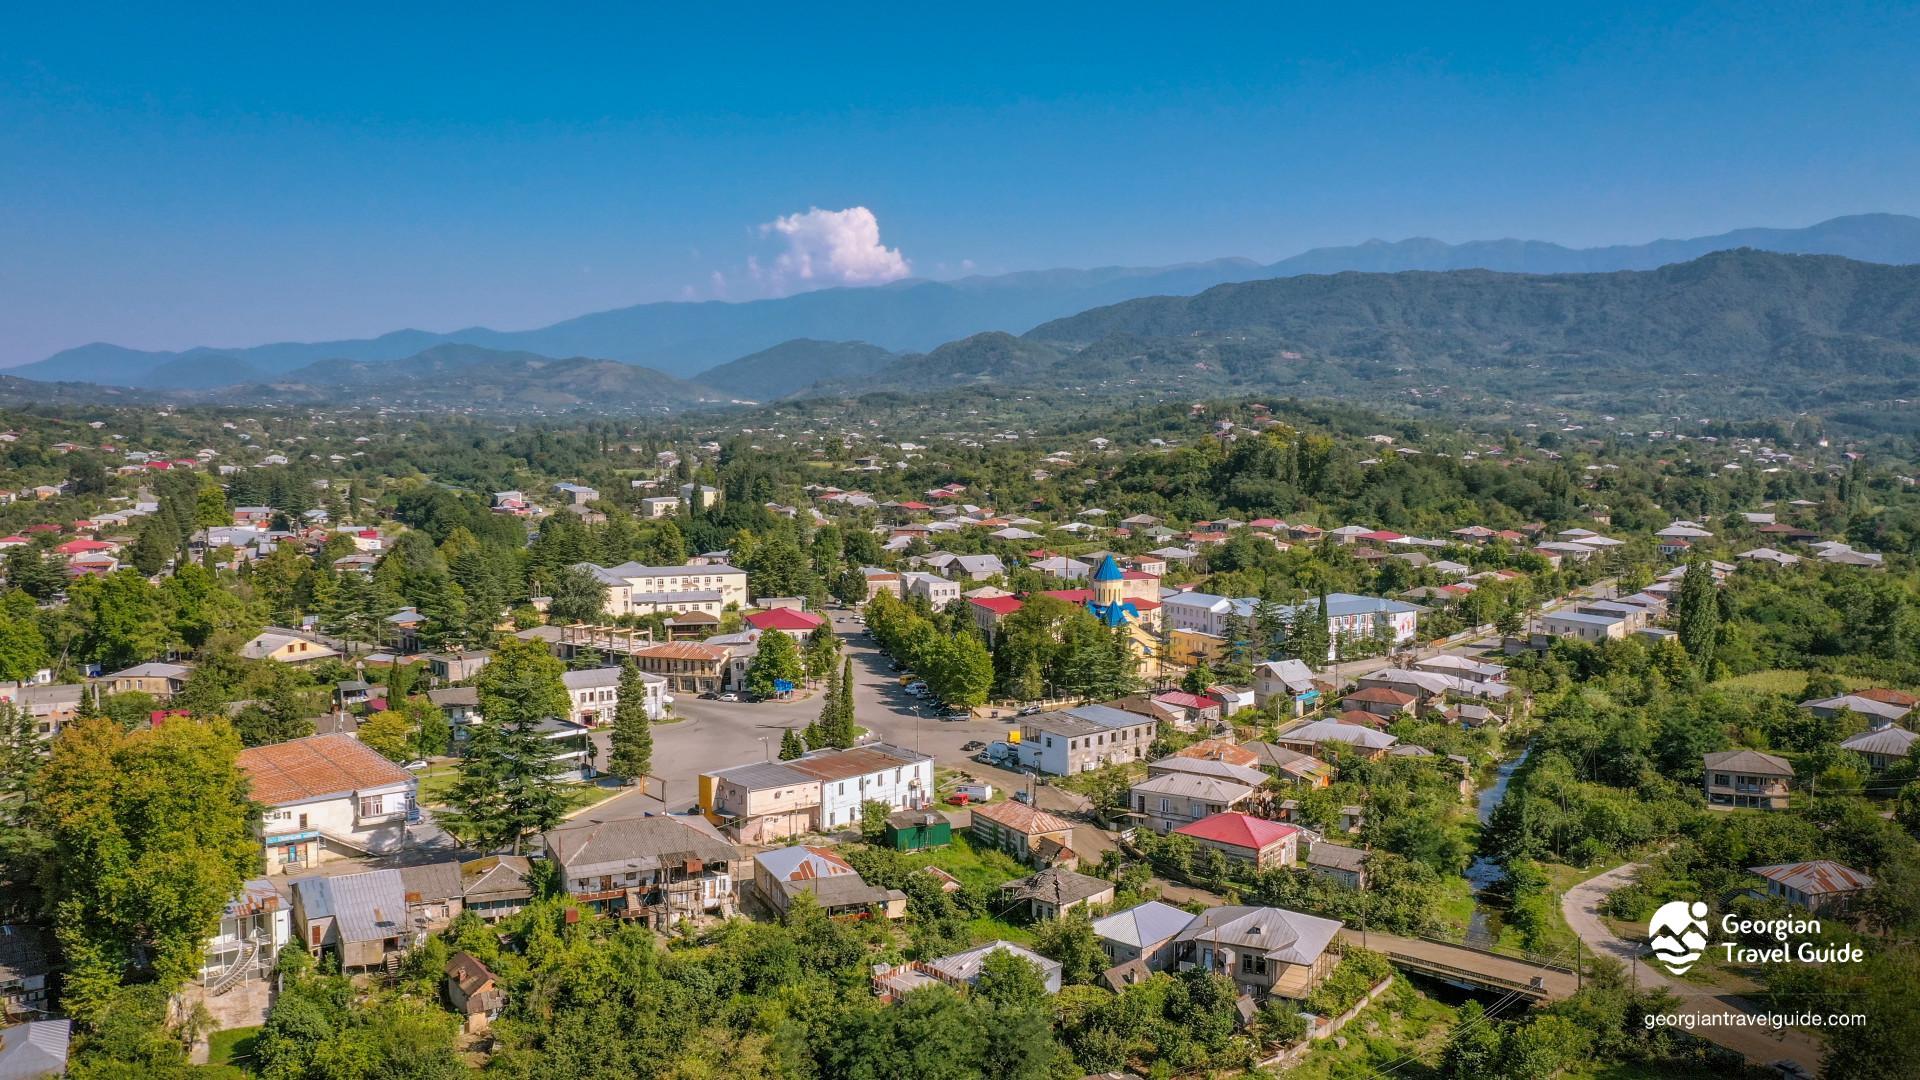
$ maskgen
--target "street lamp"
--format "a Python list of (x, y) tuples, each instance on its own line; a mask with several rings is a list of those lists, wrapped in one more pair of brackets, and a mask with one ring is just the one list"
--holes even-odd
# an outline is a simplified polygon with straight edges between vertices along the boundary
[(763, 750), (763, 760), (770, 762), (770, 750), (768, 742), (768, 737), (757, 737), (762, 744)]

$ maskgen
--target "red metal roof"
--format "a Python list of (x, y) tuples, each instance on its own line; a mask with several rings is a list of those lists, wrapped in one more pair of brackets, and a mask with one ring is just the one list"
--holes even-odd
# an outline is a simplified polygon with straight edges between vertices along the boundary
[(744, 622), (758, 630), (802, 630), (811, 631), (826, 621), (819, 615), (801, 610), (788, 608), (775, 608), (746, 615)]
[(1018, 597), (1008, 596), (975, 598), (969, 601), (974, 605), (1003, 616), (1019, 611), (1023, 607), (1023, 603)]
[(1236, 812), (1224, 812), (1178, 827), (1174, 831), (1183, 835), (1258, 851), (1299, 832), (1297, 827)]

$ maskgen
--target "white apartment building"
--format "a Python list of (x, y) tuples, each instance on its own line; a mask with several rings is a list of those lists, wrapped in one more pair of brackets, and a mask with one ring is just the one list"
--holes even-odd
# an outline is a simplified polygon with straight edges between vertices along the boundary
[[(571, 698), (571, 709), (568, 720), (589, 726), (610, 722), (619, 703), (619, 684), (621, 667), (602, 667), (580, 670), (571, 670), (563, 673), (562, 679)], [(664, 712), (666, 678), (642, 671), (640, 675), (646, 689), (646, 711), (649, 719), (659, 719)]]
[(873, 799), (886, 803), (891, 810), (922, 809), (934, 801), (932, 756), (884, 743), (877, 743), (852, 749), (820, 751), (783, 763), (786, 767), (820, 782), (820, 801), (813, 824), (816, 830), (827, 831), (859, 823), (862, 803)]
[(670, 607), (681, 611), (676, 599), (695, 605), (684, 609), (706, 611), (714, 605), (723, 610), (728, 603), (743, 608), (749, 605), (748, 576), (746, 571), (724, 564), (651, 567), (635, 562), (627, 562), (616, 566), (604, 567), (589, 563), (578, 564), (591, 572), (608, 587), (606, 611), (610, 615), (647, 614)]

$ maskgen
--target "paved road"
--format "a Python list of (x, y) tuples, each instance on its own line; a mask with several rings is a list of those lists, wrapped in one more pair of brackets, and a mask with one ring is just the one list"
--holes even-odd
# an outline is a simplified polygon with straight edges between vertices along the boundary
[[(1644, 864), (1628, 864), (1577, 884), (1562, 897), (1562, 911), (1571, 929), (1597, 955), (1609, 956), (1629, 966), (1640, 985), (1664, 987), (1680, 1001), (1680, 1013), (1733, 1015), (1757, 1013), (1762, 1009), (1738, 996), (1669, 977), (1661, 970), (1641, 960), (1642, 945), (1619, 938), (1606, 926), (1599, 913), (1600, 904), (1609, 893), (1631, 882)], [(1780, 1031), (1763, 1027), (1702, 1027), (1692, 1029), (1696, 1035), (1740, 1053), (1755, 1064), (1768, 1065), (1783, 1058), (1794, 1060), (1811, 1073), (1817, 1071), (1823, 1055), (1822, 1043), (1816, 1036), (1797, 1030)]]
[[(665, 783), (664, 803), (657, 780), (644, 796), (637, 791), (615, 797), (593, 808), (592, 816), (608, 819), (669, 810), (684, 812), (697, 801), (697, 776), (707, 771), (776, 757), (784, 731), (803, 727), (818, 716), (823, 701), (816, 695), (791, 702), (724, 702), (679, 695), (673, 708), (684, 720), (654, 727), (656, 777)], [(959, 768), (1001, 788), (1017, 788), (1028, 782), (1022, 774), (976, 763), (959, 747), (971, 741), (990, 742), (1005, 735), (1011, 725), (1007, 720), (944, 721), (904, 691), (886, 659), (851, 620), (852, 612), (834, 609), (835, 627), (854, 665), (856, 722), (877, 734), (884, 741), (932, 755), (937, 765)], [(1050, 788), (1040, 788), (1040, 805), (1049, 809), (1071, 809), (1071, 794)], [(609, 733), (604, 729), (595, 735), (602, 763), (606, 760)]]

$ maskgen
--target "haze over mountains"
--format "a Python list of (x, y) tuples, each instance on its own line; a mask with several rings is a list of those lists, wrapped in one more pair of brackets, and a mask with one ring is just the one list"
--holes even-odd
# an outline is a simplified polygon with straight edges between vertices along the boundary
[[(1774, 252), (1837, 255), (1869, 263), (1920, 263), (1920, 217), (1873, 214), (1843, 217), (1800, 229), (1745, 229), (1715, 236), (1578, 250), (1536, 241), (1506, 240), (1452, 244), (1422, 239), (1317, 249), (1267, 265), (1235, 258), (1171, 267), (1036, 271), (942, 282), (911, 280), (873, 288), (837, 288), (748, 303), (654, 303), (594, 313), (533, 330), (499, 331), (476, 327), (444, 334), (405, 329), (371, 339), (154, 352), (96, 342), (3, 373), (8, 376), (179, 392), (250, 386), (279, 386), (317, 394), (327, 389), (311, 366), (328, 360), (380, 365), (417, 356), (437, 345), (461, 345), (521, 355), (503, 367), (479, 364), (468, 354), (460, 379), (529, 377), (536, 359), (572, 357), (656, 368), (637, 383), (672, 389), (674, 403), (698, 400), (706, 393), (678, 381), (696, 376), (724, 396), (764, 399), (791, 393), (822, 380), (843, 388), (898, 362), (886, 354), (923, 352), (986, 332), (1019, 334), (1070, 315), (1145, 297), (1188, 296), (1220, 285), (1313, 274), (1477, 269), (1532, 274), (1645, 270), (1740, 246)], [(401, 371), (376, 378), (367, 372), (346, 368), (361, 388), (419, 380)], [(428, 370), (448, 378), (444, 357)], [(560, 369), (548, 365), (537, 369), (547, 381)], [(440, 396), (455, 390), (421, 386)]]

